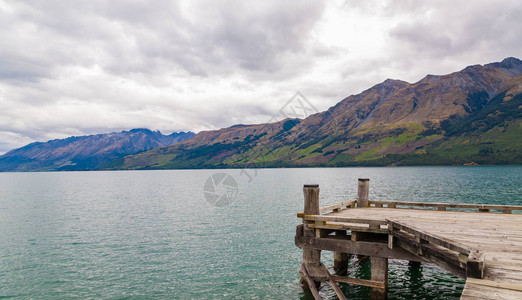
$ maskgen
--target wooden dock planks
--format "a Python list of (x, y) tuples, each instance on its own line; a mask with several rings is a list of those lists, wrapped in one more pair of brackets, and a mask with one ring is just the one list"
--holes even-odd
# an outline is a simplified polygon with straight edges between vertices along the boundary
[[(485, 267), (483, 279), (468, 278), (461, 299), (522, 299), (522, 214), (481, 213), (464, 211), (447, 211), (416, 209), (362, 207), (347, 209), (326, 214), (332, 221), (344, 218), (372, 220), (376, 223), (391, 219), (419, 229), (423, 231), (469, 247), (473, 249), (478, 249), (485, 252)], [(315, 218), (322, 221), (326, 219)]]

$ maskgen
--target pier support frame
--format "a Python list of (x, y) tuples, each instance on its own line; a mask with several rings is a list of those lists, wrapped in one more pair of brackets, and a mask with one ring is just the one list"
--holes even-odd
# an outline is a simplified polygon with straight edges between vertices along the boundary
[[(420, 262), (435, 264), (457, 276), (467, 280), (462, 299), (472, 299), (478, 298), (490, 299), (499, 298), (522, 299), (522, 287), (496, 275), (503, 275), (510, 268), (509, 263), (499, 263), (500, 254), (493, 251), (487, 261), (485, 251), (478, 247), (491, 245), (490, 235), (495, 237), (500, 249), (512, 255), (520, 248), (516, 241), (508, 238), (517, 233), (512, 230), (521, 220), (515, 216), (504, 216), (514, 211), (522, 211), (522, 206), (394, 201), (368, 200), (369, 179), (359, 179), (357, 199), (319, 207), (319, 185), (304, 185), (305, 211), (296, 215), (303, 220), (296, 228), (295, 245), (303, 250), (303, 258), (300, 275), (316, 300), (321, 299), (319, 292), (319, 284), (323, 281), (331, 285), (339, 299), (346, 299), (337, 283), (365, 286), (372, 289), (372, 299), (386, 299), (388, 283), (388, 258), (409, 261), (410, 275), (411, 280), (422, 277)], [(371, 260), (371, 280), (352, 277), (348, 274), (332, 274), (321, 262), (321, 251), (333, 251), (335, 270), (345, 269), (347, 255), (364, 256)], [(457, 211), (445, 212), (449, 209), (472, 209), (480, 211), (473, 215), (467, 211), (463, 212)], [(455, 227), (459, 229), (456, 240), (452, 237)], [(471, 238), (463, 244), (462, 238), (468, 234)], [(440, 215), (435, 219), (434, 213)], [(477, 217), (481, 223), (478, 227)], [(447, 222), (446, 217), (453, 221)], [(431, 208), (432, 212), (425, 212)]]

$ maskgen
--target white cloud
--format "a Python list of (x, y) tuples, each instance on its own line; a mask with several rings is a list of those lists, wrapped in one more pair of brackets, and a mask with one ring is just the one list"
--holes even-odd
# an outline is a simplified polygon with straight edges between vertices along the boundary
[(101, 1), (22, 1), (0, 0), (0, 119), (0, 153), (33, 141), (141, 127), (170, 131), (215, 129), (239, 123), (257, 123), (270, 120), (296, 91), (300, 90), (318, 109), (323, 110), (349, 95), (357, 93), (388, 78), (417, 81), (427, 73), (442, 74), (462, 69), (467, 65), (497, 61), (509, 56), (520, 56), (520, 41), (522, 4), (512, 1), (383, 1), (274, 1), (248, 2), (237, 0), (211, 1)]

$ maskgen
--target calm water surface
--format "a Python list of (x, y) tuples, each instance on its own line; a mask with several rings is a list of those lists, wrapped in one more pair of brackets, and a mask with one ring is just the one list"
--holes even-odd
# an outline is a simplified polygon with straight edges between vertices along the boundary
[[(198, 170), (34, 173), (0, 173), (0, 298), (27, 299), (232, 299), (309, 299), (298, 286), (298, 274), (301, 252), (293, 243), (295, 227), (300, 221), (295, 215), (303, 208), (302, 185), (306, 183), (319, 183), (321, 206), (355, 198), (358, 177), (371, 178), (370, 198), (388, 200), (505, 204), (522, 205), (522, 166), (502, 167), (419, 167), (308, 169), (270, 169), (249, 171), (250, 178), (238, 170)], [(394, 299), (458, 299), (463, 287), (463, 281), (431, 265), (425, 265), (420, 269), (409, 268), (406, 262), (391, 261), (389, 279), (389, 298)], [(207, 178), (217, 172), (229, 173), (237, 181), (239, 189), (236, 201), (228, 207), (213, 207), (203, 197), (203, 187)], [(369, 289), (361, 287), (343, 286), (344, 291), (353, 299), (368, 299)], [(362, 278), (369, 276), (369, 265), (350, 261), (350, 274)], [(335, 299), (333, 291), (327, 286), (320, 292), (327, 298)], [(328, 266), (332, 266), (332, 256), (325, 253), (322, 261)]]

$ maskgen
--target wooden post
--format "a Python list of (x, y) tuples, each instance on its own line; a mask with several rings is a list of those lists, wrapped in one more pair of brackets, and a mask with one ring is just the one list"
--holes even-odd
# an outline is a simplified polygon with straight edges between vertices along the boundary
[(480, 251), (471, 251), (467, 259), (466, 268), (466, 273), (467, 277), (476, 278), (482, 279), (484, 276), (484, 270), (485, 264), (484, 266), (485, 257), (484, 252)]
[[(334, 252), (334, 270), (336, 271), (338, 275), (342, 275), (346, 274), (348, 265), (348, 254), (346, 253), (338, 252)], [(336, 231), (335, 234), (337, 236), (342, 236), (347, 237), (347, 235), (346, 231)]]
[(375, 257), (371, 256), (371, 280), (375, 281), (379, 281), (384, 283), (384, 288), (372, 288), (372, 299), (386, 299), (387, 294), (388, 278), (388, 258)]
[(357, 200), (358, 206), (363, 207), (368, 207), (369, 205), (369, 179), (359, 178), (358, 181), (358, 189)]
[[(363, 178), (359, 178), (358, 181), (357, 205), (359, 207), (369, 207), (369, 179)], [(364, 236), (364, 233), (358, 232), (354, 232), (352, 231), (351, 235), (351, 239), (352, 241), (356, 241), (360, 239), (360, 238)], [(359, 263), (361, 263), (368, 259), (368, 256), (358, 255), (357, 258), (359, 261)]]
[[(305, 243), (303, 247), (303, 257), (302, 264), (305, 268), (301, 268), (302, 279), (301, 282), (309, 284), (305, 279), (307, 274), (313, 280), (315, 285), (319, 286), (320, 282), (314, 279), (323, 277), (320, 259), (321, 251), (313, 249)], [(304, 199), (304, 210), (303, 215), (320, 215), (319, 206), (319, 185), (315, 184), (308, 184), (303, 187)], [(315, 229), (307, 226), (315, 221), (306, 221), (303, 217), (303, 234), (305, 241), (315, 237)], [(310, 289), (313, 291), (313, 287), (307, 287)]]
[(421, 266), (421, 262), (415, 261), (409, 261), (408, 265), (410, 268), (414, 268), (419, 269)]

